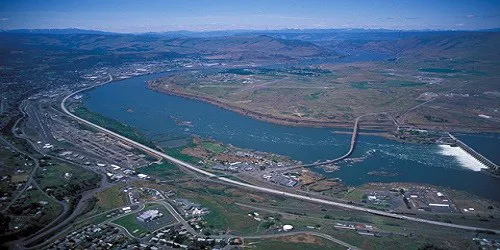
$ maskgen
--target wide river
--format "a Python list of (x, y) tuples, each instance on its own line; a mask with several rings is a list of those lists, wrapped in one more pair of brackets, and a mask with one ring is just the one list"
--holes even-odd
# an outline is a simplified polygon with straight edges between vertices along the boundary
[[(86, 92), (83, 104), (89, 109), (137, 128), (145, 135), (161, 146), (166, 146), (169, 140), (196, 135), (213, 139), (239, 147), (285, 155), (305, 163), (335, 158), (343, 154), (348, 150), (351, 136), (343, 134), (333, 134), (334, 129), (284, 126), (256, 120), (203, 102), (155, 92), (147, 88), (145, 81), (161, 76), (163, 74), (154, 74), (113, 82)], [(422, 145), (401, 143), (374, 136), (360, 136), (352, 157), (360, 159), (356, 161), (339, 162), (340, 170), (326, 173), (320, 168), (313, 169), (330, 177), (339, 177), (348, 185), (359, 185), (369, 182), (406, 182), (431, 184), (466, 191), (489, 199), (500, 200), (500, 180), (477, 171), (482, 165), (458, 148), (435, 145)], [(463, 135), (458, 135), (480, 152), (486, 151), (487, 155), (496, 155), (494, 161), (498, 162), (498, 154), (494, 150), (499, 148), (500, 140), (498, 135)], [(378, 176), (366, 174), (372, 171), (394, 172), (397, 176)], [(192, 121), (192, 127), (178, 125), (178, 121)], [(488, 145), (478, 142), (486, 140)]]

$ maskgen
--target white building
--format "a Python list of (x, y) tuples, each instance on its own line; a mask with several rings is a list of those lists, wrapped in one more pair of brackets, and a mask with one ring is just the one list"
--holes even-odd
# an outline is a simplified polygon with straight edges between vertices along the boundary
[(153, 220), (162, 216), (163, 214), (161, 213), (157, 210), (149, 210), (142, 213), (142, 214), (137, 217), (137, 219), (143, 222), (147, 222)]

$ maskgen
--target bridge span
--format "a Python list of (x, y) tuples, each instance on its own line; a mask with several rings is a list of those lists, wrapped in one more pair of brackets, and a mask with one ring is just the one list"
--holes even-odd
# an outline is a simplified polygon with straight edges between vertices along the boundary
[[(60, 104), (61, 110), (70, 117), (81, 123), (89, 126), (113, 137), (120, 141), (127, 143), (150, 154), (157, 156), (186, 169), (207, 177), (217, 179), (227, 184), (260, 192), (288, 197), (316, 203), (334, 206), (339, 208), (359, 211), (392, 218), (448, 227), (479, 232), (490, 232), (494, 234), (500, 234), (500, 230), (476, 227), (436, 221), (387, 212), (340, 202), (307, 196), (277, 189), (263, 187), (234, 180), (225, 177), (221, 177), (208, 171), (202, 169), (152, 148), (135, 141), (81, 118), (70, 112), (66, 108), (65, 103), (71, 96), (84, 90), (78, 90), (64, 97)], [(356, 118), (352, 142), (356, 140), (357, 129), (359, 120), (362, 116)], [(346, 158), (351, 154), (354, 148), (354, 143), (352, 143), (349, 152), (338, 158)], [(110, 75), (110, 81), (112, 80)]]
[(343, 160), (347, 158), (353, 153), (355, 146), (358, 133), (359, 125), (359, 120), (364, 116), (359, 116), (361, 117), (357, 117), (355, 121), (351, 139), (350, 146), (348, 152), (341, 156), (332, 160), (326, 160), (328, 161), (314, 163), (297, 166), (298, 167), (305, 167), (305, 168), (325, 165), (332, 164)]

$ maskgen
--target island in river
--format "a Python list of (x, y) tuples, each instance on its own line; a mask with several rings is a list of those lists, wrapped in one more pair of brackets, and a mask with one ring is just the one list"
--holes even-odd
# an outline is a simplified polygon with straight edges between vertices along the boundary
[[(183, 70), (149, 82), (148, 86), (152, 89), (164, 93), (200, 100), (260, 120), (285, 125), (316, 127), (329, 127), (352, 128), (355, 119), (362, 116), (363, 129), (374, 129), (393, 132), (400, 128), (410, 128), (446, 132), (500, 132), (500, 127), (494, 114), (485, 111), (495, 109), (499, 99), (491, 97), (486, 90), (496, 90), (495, 80), (496, 72), (480, 75), (464, 70), (456, 70), (452, 73), (422, 69), (426, 64), (419, 61), (397, 62), (399, 63), (384, 62), (354, 62), (346, 64), (323, 64), (298, 68), (294, 66), (235, 68)], [(476, 88), (480, 81), (482, 88)]]
[[(330, 128), (320, 128), (293, 126), (287, 126), (255, 120), (243, 115), (220, 108), (208, 103), (160, 93), (149, 89), (144, 82), (167, 76), (169, 74), (157, 74), (132, 78), (108, 84), (86, 92), (83, 104), (90, 110), (135, 127), (160, 147), (167, 147), (168, 140), (196, 135), (203, 138), (209, 138), (238, 147), (287, 156), (292, 159), (308, 163), (334, 158), (345, 153), (348, 149), (351, 135), (345, 134), (334, 134)], [(494, 200), (500, 200), (499, 193), (490, 191), (498, 187), (499, 179), (472, 170), (477, 162), (471, 157), (438, 145), (410, 144), (389, 140), (376, 136), (360, 135), (352, 157), (359, 159), (355, 161), (345, 161), (338, 163), (340, 170), (326, 173), (320, 168), (313, 168), (312, 170), (325, 176), (333, 178), (339, 178), (347, 185), (360, 185), (373, 182), (401, 182), (422, 183), (462, 190)], [(375, 171), (397, 172), (397, 176), (379, 176), (365, 174)], [(491, 140), (488, 145), (481, 145), (476, 150), (481, 152), (481, 147), (494, 147), (498, 145), (498, 140)], [(190, 121), (192, 127), (183, 126), (169, 117), (175, 117), (181, 121)], [(125, 108), (131, 108), (136, 112), (128, 113)]]

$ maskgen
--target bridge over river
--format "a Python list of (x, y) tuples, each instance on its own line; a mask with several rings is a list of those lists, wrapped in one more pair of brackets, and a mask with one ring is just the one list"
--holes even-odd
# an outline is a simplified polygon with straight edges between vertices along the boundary
[(359, 120), (364, 116), (359, 116), (361, 117), (356, 118), (354, 125), (350, 145), (348, 152), (341, 156), (332, 160), (328, 160), (326, 161), (308, 164), (297, 166), (296, 165), (297, 168), (301, 167), (305, 167), (305, 168), (332, 164), (343, 160), (347, 158), (353, 153), (355, 146), (358, 133), (359, 125)]

